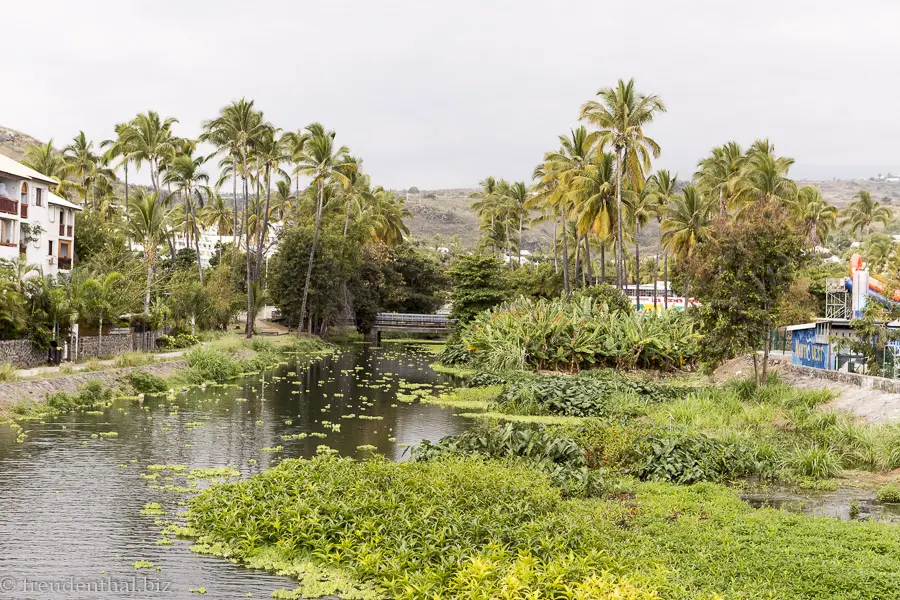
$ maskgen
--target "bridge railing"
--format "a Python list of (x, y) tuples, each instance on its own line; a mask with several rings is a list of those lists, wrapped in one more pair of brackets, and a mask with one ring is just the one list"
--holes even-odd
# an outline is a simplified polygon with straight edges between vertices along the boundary
[(450, 319), (445, 315), (423, 314), (391, 313), (377, 313), (375, 325), (390, 326), (401, 326), (432, 327), (441, 328), (449, 326), (449, 324), (455, 321)]

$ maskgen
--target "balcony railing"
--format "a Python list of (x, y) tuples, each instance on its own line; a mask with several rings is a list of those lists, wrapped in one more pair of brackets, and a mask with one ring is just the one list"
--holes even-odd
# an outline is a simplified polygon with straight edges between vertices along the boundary
[(72, 266), (72, 259), (68, 257), (58, 257), (57, 262), (59, 269), (64, 270), (71, 270)]
[(61, 223), (59, 225), (59, 237), (72, 237), (73, 233), (73, 225), (65, 225)]
[(29, 205), (25, 204), (21, 204), (20, 209), (21, 207), (21, 218), (26, 219), (28, 218), (28, 213)]
[(66, 227), (67, 231), (66, 236), (71, 238), (72, 236), (73, 238), (73, 226), (71, 225), (67, 225)]
[(14, 215), (18, 215), (18, 202), (4, 197), (0, 197), (0, 213), (2, 213)]
[(0, 241), (0, 246), (5, 247), (12, 247), (14, 248), (18, 246), (18, 244), (14, 242), (10, 241)]

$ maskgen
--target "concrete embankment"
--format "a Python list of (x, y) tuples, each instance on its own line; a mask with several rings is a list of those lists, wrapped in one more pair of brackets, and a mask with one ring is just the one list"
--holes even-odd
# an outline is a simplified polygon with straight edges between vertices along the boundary
[(0, 409), (21, 402), (42, 402), (48, 394), (59, 392), (73, 393), (90, 381), (98, 380), (106, 387), (118, 390), (128, 389), (129, 374), (136, 371), (144, 371), (164, 378), (172, 375), (180, 369), (186, 367), (186, 361), (172, 361), (135, 367), (112, 369), (101, 371), (78, 373), (47, 378), (6, 383), (0, 384)]

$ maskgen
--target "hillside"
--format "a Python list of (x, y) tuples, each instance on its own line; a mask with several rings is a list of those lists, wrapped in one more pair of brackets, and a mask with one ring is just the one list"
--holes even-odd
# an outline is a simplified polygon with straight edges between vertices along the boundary
[(900, 206), (900, 181), (893, 182), (884, 180), (864, 179), (832, 179), (834, 180), (810, 181), (801, 180), (797, 181), (797, 186), (811, 185), (820, 189), (822, 194), (825, 199), (839, 208), (844, 208), (851, 202), (854, 195), (861, 190), (868, 190), (873, 198), (884, 204)]
[(21, 161), (24, 157), (26, 147), (32, 144), (41, 144), (42, 142), (23, 133), (15, 130), (0, 126), (0, 153), (17, 161)]

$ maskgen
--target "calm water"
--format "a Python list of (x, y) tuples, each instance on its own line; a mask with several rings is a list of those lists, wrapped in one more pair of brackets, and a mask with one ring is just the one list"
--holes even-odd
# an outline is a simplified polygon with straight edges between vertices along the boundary
[[(71, 415), (41, 423), (25, 423), (28, 438), (19, 445), (10, 429), (0, 425), (0, 598), (199, 598), (188, 590), (205, 586), (208, 598), (268, 598), (276, 588), (294, 589), (293, 581), (191, 553), (187, 541), (174, 540), (174, 546), (157, 546), (160, 536), (155, 517), (139, 514), (147, 502), (159, 502), (171, 514), (178, 513), (178, 496), (149, 486), (164, 483), (165, 474), (155, 483), (141, 477), (150, 465), (178, 464), (198, 468), (234, 466), (246, 476), (264, 470), (284, 457), (311, 457), (322, 443), (353, 457), (365, 452), (356, 447), (369, 444), (396, 460), (404, 459), (404, 445), (457, 433), (468, 424), (449, 410), (400, 401), (417, 392), (450, 385), (427, 366), (434, 356), (412, 349), (401, 351), (353, 346), (317, 361), (301, 360), (236, 385), (180, 393), (173, 399), (157, 398), (144, 401), (119, 401), (101, 414)], [(327, 437), (284, 440), (281, 436), (324, 432)], [(152, 561), (154, 568), (136, 571), (133, 561)], [(116, 438), (91, 437), (106, 432), (118, 432)], [(340, 431), (333, 431), (329, 423), (340, 423)], [(359, 419), (359, 414), (383, 418)]]

